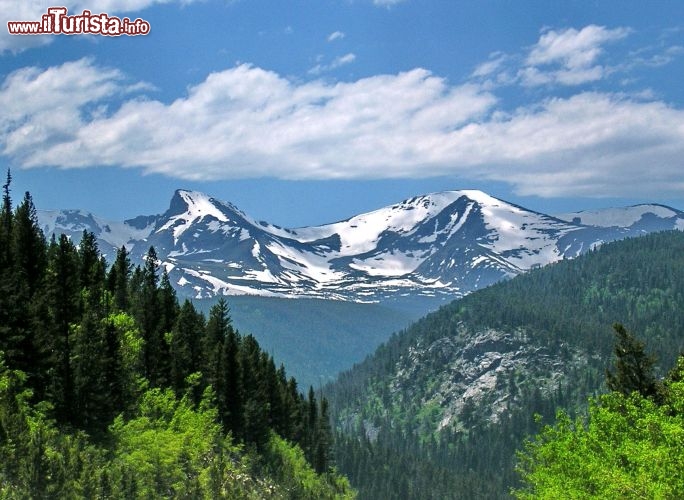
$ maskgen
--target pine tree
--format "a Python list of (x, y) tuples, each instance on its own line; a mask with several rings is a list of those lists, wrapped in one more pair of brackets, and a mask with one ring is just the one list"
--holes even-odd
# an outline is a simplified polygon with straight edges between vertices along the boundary
[(614, 347), (615, 361), (615, 371), (607, 370), (606, 373), (608, 389), (628, 395), (636, 391), (646, 398), (657, 399), (660, 392), (658, 383), (652, 370), (656, 360), (645, 352), (645, 344), (628, 332), (622, 324), (616, 323), (613, 327), (616, 338)]
[(113, 306), (120, 311), (127, 311), (129, 307), (129, 280), (131, 273), (132, 266), (129, 253), (123, 245), (117, 252), (116, 259), (109, 272), (107, 280), (107, 287), (113, 297)]
[(327, 472), (330, 465), (332, 449), (332, 431), (330, 425), (329, 406), (326, 397), (321, 398), (319, 417), (316, 428), (315, 439), (315, 447), (313, 459), (313, 465), (316, 472), (321, 473)]
[(59, 239), (59, 244), (54, 239), (49, 249), (46, 290), (48, 310), (50, 338), (50, 346), (52, 354), (51, 363), (54, 367), (54, 375), (50, 377), (52, 398), (55, 405), (55, 411), (58, 421), (73, 423), (74, 399), (73, 387), (72, 352), (71, 332), (73, 324), (79, 321), (79, 285), (78, 276), (79, 258), (76, 248), (66, 235), (62, 234)]
[(157, 360), (157, 382), (159, 385), (166, 386), (170, 383), (171, 371), (170, 348), (169, 343), (172, 333), (179, 311), (178, 300), (174, 289), (171, 284), (166, 269), (162, 273), (157, 293), (157, 303), (159, 308), (158, 315), (158, 323), (156, 327), (156, 341), (158, 349)]
[[(191, 301), (186, 300), (181, 307), (171, 335), (170, 352), (171, 368), (171, 384), (177, 395), (182, 396), (187, 388), (186, 380), (189, 375), (200, 372), (202, 367), (202, 345), (205, 327), (203, 316), (197, 312)], [(194, 402), (199, 403), (201, 393), (199, 386), (193, 395)]]
[(96, 436), (101, 435), (114, 418), (125, 406), (123, 398), (127, 388), (124, 387), (124, 374), (122, 366), (121, 344), (116, 327), (110, 317), (103, 316), (103, 308), (93, 307), (87, 301), (82, 320), (74, 331), (74, 390), (76, 402), (76, 410), (75, 419), (79, 427)]
[(3, 195), (2, 210), (0, 213), (0, 272), (9, 268), (11, 261), (11, 240), (13, 220), (12, 202), (10, 193), (11, 175), (9, 168), (7, 174), (7, 180), (3, 187)]
[(222, 400), (224, 396), (223, 385), (223, 376), (222, 357), (223, 345), (227, 335), (230, 320), (227, 302), (222, 296), (215, 305), (211, 306), (206, 326), (206, 332), (204, 336), (203, 352), (204, 366), (203, 372), (205, 385), (212, 386), (216, 394), (220, 411), (224, 404)]
[(162, 273), (158, 291), (158, 302), (160, 309), (159, 329), (165, 334), (171, 332), (176, 321), (179, 312), (178, 301), (176, 293), (170, 282), (168, 274), (165, 269)]
[(239, 356), (240, 342), (240, 336), (229, 322), (221, 353), (222, 358), (221, 365), (222, 372), (220, 375), (222, 379), (222, 389), (223, 393), (220, 398), (222, 405), (219, 409), (220, 413), (220, 417), (225, 429), (232, 431), (234, 435), (239, 436), (243, 434), (243, 389), (242, 376)]
[[(164, 333), (161, 328), (161, 318), (159, 302), (158, 283), (159, 279), (158, 272), (159, 268), (157, 255), (154, 248), (150, 247), (145, 257), (145, 264), (140, 274), (140, 281), (135, 310), (136, 319), (140, 327), (144, 342), (144, 353), (143, 357), (146, 377), (152, 386), (161, 386), (167, 380), (162, 368), (163, 362), (162, 358), (165, 350), (165, 342)], [(131, 290), (135, 292), (135, 287)]]
[(7, 175), (7, 181), (3, 188), (3, 197), (2, 210), (0, 213), (0, 351), (6, 352), (10, 346), (10, 338), (12, 335), (12, 329), (15, 291), (13, 287), (14, 281), (13, 270), (12, 247), (12, 234), (13, 216), (10, 192), (11, 175), (8, 168)]
[(37, 213), (30, 193), (26, 192), (23, 201), (16, 209), (12, 231), (12, 253), (15, 264), (15, 269), (18, 274), (17, 278), (26, 284), (30, 298), (39, 290), (46, 263), (46, 242), (43, 234), (38, 225)]
[(47, 245), (42, 232), (39, 228), (36, 211), (30, 194), (27, 191), (22, 202), (16, 209), (12, 224), (11, 242), (11, 265), (7, 274), (11, 296), (6, 298), (6, 304), (9, 312), (5, 326), (3, 343), (6, 350), (7, 363), (12, 368), (21, 370), (29, 375), (29, 385), (35, 392), (36, 397), (41, 397), (46, 387), (47, 368), (47, 347), (48, 339), (45, 338), (44, 317), (38, 301), (34, 301), (42, 290), (45, 273)]
[(255, 338), (251, 334), (242, 338), (239, 359), (241, 371), (242, 392), (244, 396), (243, 411), (243, 440), (248, 443), (252, 443), (256, 445), (257, 450), (262, 450), (268, 439), (268, 419), (270, 407), (267, 397), (265, 381), (261, 364), (261, 350)]
[(100, 258), (100, 254), (95, 234), (84, 229), (78, 248), (78, 252), (80, 261), (80, 269), (79, 273), (80, 279), (80, 287), (95, 292), (101, 286), (103, 278)]
[(305, 428), (303, 447), (307, 459), (310, 463), (314, 463), (316, 444), (317, 427), (319, 422), (317, 401), (313, 387), (311, 385), (308, 392), (308, 397), (306, 401)]

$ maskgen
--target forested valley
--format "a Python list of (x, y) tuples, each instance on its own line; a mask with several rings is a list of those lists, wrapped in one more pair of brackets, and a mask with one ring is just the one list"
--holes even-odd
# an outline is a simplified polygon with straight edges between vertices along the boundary
[[(673, 367), (682, 367), (677, 358), (684, 348), (684, 232), (671, 231), (611, 243), (578, 258), (553, 264), (473, 293), (438, 310), (393, 337), (366, 360), (340, 375), (337, 382), (323, 389), (330, 398), (336, 435), (334, 452), (339, 469), (349, 477), (360, 498), (432, 499), (507, 498), (513, 488), (521, 488), (516, 451), (523, 448), (526, 439), (554, 422), (558, 410), (563, 410), (560, 427), (547, 430), (543, 439), (552, 443), (534, 450), (532, 463), (542, 463), (557, 443), (549, 437), (560, 436), (570, 440), (571, 430), (581, 431), (591, 397), (594, 414), (615, 415), (609, 408), (644, 408), (652, 403), (624, 398), (616, 403), (597, 405), (600, 394), (607, 392), (606, 371), (613, 361), (614, 324), (619, 323), (643, 341), (654, 356), (653, 373), (660, 380)], [(670, 408), (682, 405), (678, 395), (651, 413), (664, 422)], [(668, 439), (679, 439), (683, 431), (681, 412), (668, 423), (675, 429)], [(623, 497), (629, 497), (627, 487), (647, 475), (623, 474)], [(628, 429), (614, 427), (614, 436), (627, 435)], [(589, 489), (579, 490), (578, 497), (589, 496)], [(632, 416), (622, 420), (620, 426), (636, 420)], [(528, 460), (525, 471), (537, 470)], [(677, 395), (682, 385), (671, 385)], [(613, 444), (604, 433), (606, 447)], [(542, 488), (538, 492), (558, 498)], [(567, 469), (579, 474), (583, 468)], [(631, 436), (645, 432), (642, 427)], [(587, 456), (586, 464), (596, 464)]]
[(228, 304), (220, 299), (205, 319), (188, 300), (180, 304), (164, 270), (160, 269), (153, 247), (149, 249), (143, 266), (133, 266), (123, 246), (110, 267), (98, 250), (94, 235), (85, 232), (77, 248), (65, 235), (47, 242), (38, 225), (34, 205), (29, 192), (13, 210), (8, 172), (0, 218), (0, 498), (347, 498), (355, 496), (347, 480), (334, 471), (331, 460), (332, 434), (327, 400), (310, 388), (304, 396), (296, 382), (263, 351), (252, 335), (242, 335), (232, 326)]

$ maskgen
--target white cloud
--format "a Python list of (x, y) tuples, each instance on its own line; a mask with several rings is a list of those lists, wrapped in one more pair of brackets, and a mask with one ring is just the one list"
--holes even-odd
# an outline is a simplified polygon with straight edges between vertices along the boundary
[(88, 107), (108, 97), (125, 92), (122, 73), (112, 69), (102, 69), (94, 71), (90, 60), (84, 59), (43, 70), (36, 68), (24, 68), (9, 75), (0, 88), (0, 107), (3, 111), (0, 121), (0, 131), (5, 154), (21, 159), (28, 155), (31, 148), (46, 149), (62, 143), (67, 137), (67, 130), (78, 130), (85, 122)]
[[(36, 102), (50, 103), (46, 111), (37, 104), (23, 111), (19, 108), (9, 117), (0, 114), (0, 140), (6, 154), (25, 167), (52, 165), (69, 168), (102, 165), (138, 166), (150, 172), (160, 172), (177, 177), (211, 179), (268, 176), (287, 178), (387, 177), (413, 173), (422, 160), (451, 130), (488, 111), (495, 102), (494, 97), (471, 85), (451, 87), (442, 79), (420, 69), (394, 75), (380, 75), (348, 83), (328, 83), (316, 81), (297, 85), (272, 72), (244, 65), (209, 75), (205, 81), (189, 89), (188, 95), (167, 105), (157, 101), (135, 99), (124, 102), (119, 109), (105, 117), (89, 117), (85, 109), (95, 107), (122, 86), (118, 74), (96, 67), (91, 61), (78, 61), (78, 71), (66, 65), (42, 71), (32, 68), (9, 75), (0, 92), (0, 102), (19, 102), (29, 86), (34, 90)], [(51, 86), (38, 83), (49, 75), (61, 82), (69, 81), (77, 73), (83, 78), (78, 100), (52, 93)], [(25, 131), (40, 127), (51, 111), (57, 116), (67, 116), (70, 120), (58, 122), (44, 140)]]
[(318, 64), (309, 70), (308, 73), (314, 75), (318, 75), (325, 72), (333, 70), (338, 68), (352, 63), (357, 59), (354, 53), (349, 53), (342, 56), (337, 57), (329, 64)]
[(349, 53), (342, 56), (335, 58), (331, 65), (331, 68), (335, 68), (352, 63), (356, 60), (356, 56), (352, 53)]
[[(0, 88), (0, 127), (0, 148), (16, 164), (27, 168), (51, 165), (64, 168), (84, 168), (106, 165), (136, 168), (184, 179), (207, 180), (268, 177), (302, 179), (426, 177), (448, 175), (503, 181), (514, 185), (520, 193), (547, 196), (634, 196), (684, 194), (684, 111), (645, 95), (634, 97), (610, 93), (584, 92), (565, 98), (551, 98), (505, 113), (497, 109), (497, 98), (476, 84), (453, 85), (421, 68), (394, 75), (380, 75), (349, 82), (312, 81), (298, 84), (272, 72), (245, 64), (213, 74), (171, 103), (125, 96), (137, 87), (128, 84), (119, 71), (99, 67), (89, 60), (82, 60), (47, 69), (25, 68), (9, 75)], [(124, 100), (116, 109), (102, 110), (114, 98)]]
[(345, 33), (340, 31), (335, 31), (328, 36), (327, 39), (328, 42), (331, 42), (345, 38)]
[(471, 76), (476, 78), (481, 77), (487, 77), (495, 73), (500, 70), (503, 65), (506, 59), (506, 55), (499, 53), (491, 54), (489, 60), (485, 61), (485, 62), (478, 65), (471, 75)]
[(629, 34), (629, 30), (625, 28), (608, 29), (602, 26), (590, 25), (578, 30), (570, 28), (559, 31), (551, 30), (542, 34), (538, 42), (532, 47), (525, 61), (526, 67), (522, 68), (518, 74), (523, 84), (531, 86), (550, 84), (577, 85), (602, 79), (610, 70), (598, 63), (598, 59), (603, 52), (603, 45), (625, 38)]
[(79, 14), (85, 9), (89, 10), (94, 13), (106, 13), (112, 15), (119, 13), (139, 11), (155, 4), (177, 3), (188, 4), (204, 0), (63, 0), (59, 2), (47, 2), (43, 0), (0, 0), (0, 22), (5, 29), (0, 30), (0, 54), (7, 52), (20, 52), (27, 49), (37, 47), (51, 43), (54, 37), (50, 35), (28, 36), (10, 35), (6, 28), (6, 21), (39, 21), (48, 8), (54, 5), (65, 6), (70, 14)]
[(568, 68), (585, 67), (594, 63), (601, 52), (601, 45), (611, 41), (615, 41), (623, 38), (628, 35), (629, 30), (624, 28), (608, 29), (602, 26), (590, 25), (578, 30), (571, 28), (560, 31), (551, 30), (543, 34), (536, 45), (532, 49), (527, 59), (528, 65), (535, 65), (559, 63)]

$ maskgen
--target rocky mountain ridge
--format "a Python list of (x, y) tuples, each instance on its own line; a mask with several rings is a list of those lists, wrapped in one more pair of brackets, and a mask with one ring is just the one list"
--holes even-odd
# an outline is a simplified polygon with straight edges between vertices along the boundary
[(39, 222), (47, 235), (63, 232), (77, 240), (84, 229), (94, 232), (104, 254), (114, 257), (117, 247), (126, 246), (135, 260), (140, 261), (150, 246), (154, 246), (160, 260), (181, 295), (199, 298), (220, 295), (254, 295), (280, 297), (307, 297), (363, 302), (380, 302), (407, 297), (452, 299), (534, 268), (562, 259), (575, 257), (602, 243), (663, 229), (684, 228), (684, 212), (659, 205), (643, 205), (621, 209), (630, 215), (616, 224), (615, 210), (604, 217), (599, 212), (571, 214), (555, 217), (528, 210), (475, 190), (450, 191), (420, 196), (339, 222), (320, 226), (289, 229), (254, 220), (233, 205), (195, 191), (177, 190), (165, 214), (139, 217), (122, 222), (109, 222), (81, 210), (39, 211)]

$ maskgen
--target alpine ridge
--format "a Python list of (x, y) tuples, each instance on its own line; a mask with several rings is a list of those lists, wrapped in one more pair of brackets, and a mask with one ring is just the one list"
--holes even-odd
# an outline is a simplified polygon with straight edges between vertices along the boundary
[(252, 219), (233, 205), (196, 191), (176, 190), (168, 210), (162, 215), (137, 217), (123, 222), (108, 222), (81, 210), (39, 211), (39, 222), (47, 235), (63, 232), (77, 240), (84, 229), (95, 233), (103, 253), (112, 258), (123, 244), (135, 259), (142, 259), (150, 246), (154, 247), (173, 284), (181, 295), (199, 298), (220, 295), (253, 295), (294, 298), (307, 297), (362, 302), (381, 302), (423, 299), (439, 302), (456, 298), (493, 283), (559, 260), (575, 257), (605, 242), (667, 229), (684, 229), (684, 212), (660, 205), (640, 205), (624, 208), (568, 214), (556, 217), (528, 210), (476, 190), (447, 191), (414, 197), (393, 205), (326, 225), (289, 229)]

